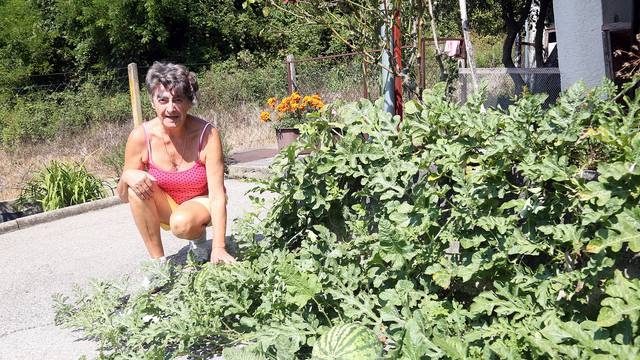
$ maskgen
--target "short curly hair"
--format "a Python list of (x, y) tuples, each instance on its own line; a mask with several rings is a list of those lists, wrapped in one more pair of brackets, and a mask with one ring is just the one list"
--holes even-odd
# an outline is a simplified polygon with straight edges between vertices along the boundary
[(198, 98), (198, 85), (195, 73), (190, 71), (183, 65), (166, 62), (154, 62), (147, 72), (145, 81), (148, 93), (152, 96), (155, 89), (159, 84), (163, 85), (166, 89), (171, 90), (186, 97), (196, 106)]

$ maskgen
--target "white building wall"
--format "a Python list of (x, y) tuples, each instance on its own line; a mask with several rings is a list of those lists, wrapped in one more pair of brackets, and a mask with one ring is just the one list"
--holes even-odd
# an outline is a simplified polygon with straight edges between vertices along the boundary
[(602, 25), (603, 17), (601, 0), (562, 0), (553, 2), (553, 6), (557, 39), (559, 68), (561, 76), (561, 86), (563, 91), (581, 79), (585, 84), (588, 88), (600, 85), (605, 76), (605, 68), (602, 35)]

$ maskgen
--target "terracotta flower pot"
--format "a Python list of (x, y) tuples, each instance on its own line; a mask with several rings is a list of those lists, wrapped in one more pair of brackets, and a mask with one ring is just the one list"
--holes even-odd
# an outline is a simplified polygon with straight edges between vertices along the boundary
[(292, 128), (282, 128), (280, 129), (276, 129), (276, 133), (278, 148), (279, 151), (286, 147), (290, 145), (299, 137), (300, 133), (298, 129)]

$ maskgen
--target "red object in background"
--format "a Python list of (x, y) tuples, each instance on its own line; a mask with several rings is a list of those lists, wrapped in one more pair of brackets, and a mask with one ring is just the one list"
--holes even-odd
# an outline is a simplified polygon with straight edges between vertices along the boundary
[(283, 3), (286, 4), (290, 3), (294, 4), (299, 0), (283, 0)]
[(402, 120), (403, 112), (403, 104), (402, 100), (403, 88), (402, 89), (403, 80), (401, 75), (402, 71), (402, 60), (401, 41), (400, 18), (400, 0), (396, 1), (393, 19), (392, 31), (393, 41), (393, 53), (395, 61), (394, 87), (395, 107), (395, 114), (400, 116)]

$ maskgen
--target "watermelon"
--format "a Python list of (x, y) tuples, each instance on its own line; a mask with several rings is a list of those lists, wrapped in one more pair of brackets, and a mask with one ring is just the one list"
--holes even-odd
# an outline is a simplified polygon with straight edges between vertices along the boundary
[(357, 324), (344, 324), (332, 327), (329, 331), (320, 337), (313, 348), (312, 353), (312, 360), (363, 360), (376, 359), (380, 358), (382, 347), (375, 334), (365, 327)]
[(226, 360), (266, 360), (265, 357), (251, 351), (246, 348), (239, 348), (225, 348), (222, 353), (223, 359)]

